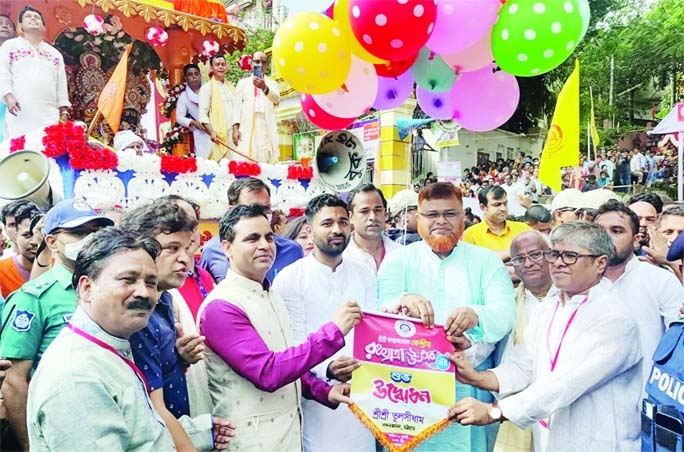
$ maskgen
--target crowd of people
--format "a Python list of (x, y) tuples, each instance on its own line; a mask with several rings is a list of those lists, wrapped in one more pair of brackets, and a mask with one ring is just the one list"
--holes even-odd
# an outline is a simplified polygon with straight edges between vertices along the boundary
[(119, 450), (376, 451), (375, 438), (349, 410), (337, 408), (354, 400), (348, 385), (360, 363), (352, 358), (350, 333), (365, 311), (382, 311), (421, 319), (426, 326), (442, 324), (455, 351), (448, 356), (456, 366), (457, 398), (449, 412), (450, 426), (418, 446), (419, 451), (509, 451), (638, 450), (640, 438), (640, 407), (655, 351), (669, 324), (678, 319), (684, 296), (681, 268), (684, 246), (684, 207), (647, 192), (621, 202), (611, 190), (563, 190), (548, 207), (534, 202), (519, 221), (510, 218), (506, 186), (493, 184), (478, 190), (482, 221), (469, 221), (460, 189), (451, 183), (431, 182), (417, 192), (405, 189), (388, 200), (377, 186), (363, 183), (345, 199), (325, 193), (310, 200), (302, 217), (274, 223), (269, 187), (258, 178), (238, 178), (230, 187), (218, 235), (200, 247), (198, 205), (192, 200), (171, 194), (109, 218), (76, 199), (61, 200), (44, 215), (26, 199), (4, 205), (0, 217), (12, 244), (0, 266), (0, 281), (4, 298), (0, 350), (2, 372), (3, 450)]

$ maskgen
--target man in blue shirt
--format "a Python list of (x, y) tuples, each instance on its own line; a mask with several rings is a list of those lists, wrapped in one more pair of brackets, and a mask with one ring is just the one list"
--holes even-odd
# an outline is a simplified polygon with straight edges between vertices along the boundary
[(177, 450), (212, 450), (212, 425), (211, 416), (207, 414), (191, 419), (188, 390), (185, 374), (186, 366), (200, 359), (204, 338), (198, 337), (191, 341), (197, 345), (193, 352), (186, 353), (187, 349), (176, 351), (177, 334), (173, 300), (169, 290), (178, 288), (184, 283), (193, 261), (190, 245), (198, 221), (169, 199), (159, 199), (126, 212), (120, 223), (121, 229), (143, 236), (156, 239), (161, 244), (161, 252), (156, 260), (158, 275), (158, 290), (161, 295), (146, 327), (129, 338), (135, 362), (147, 379), (152, 403), (165, 422), (174, 440)]
[[(237, 179), (232, 183), (227, 192), (229, 209), (238, 205), (260, 204), (266, 208), (267, 215), (271, 216), (270, 188), (261, 180), (254, 177)], [(223, 280), (229, 267), (229, 263), (221, 246), (220, 238), (216, 236), (206, 243), (201, 252), (200, 266), (206, 269), (213, 276), (217, 283)], [(278, 272), (288, 265), (303, 257), (303, 252), (299, 244), (283, 236), (274, 235), (276, 246), (276, 255), (274, 263), (266, 276), (269, 281), (273, 281)]]

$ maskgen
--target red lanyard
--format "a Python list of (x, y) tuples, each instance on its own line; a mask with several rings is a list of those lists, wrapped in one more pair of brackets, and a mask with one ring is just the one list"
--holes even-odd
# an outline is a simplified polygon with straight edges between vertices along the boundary
[(150, 393), (149, 385), (144, 375), (134, 362), (119, 353), (115, 348), (75, 326), (70, 323), (67, 326), (75, 333), (106, 350), (110, 351), (123, 360), (134, 372), (142, 382), (148, 394)]
[(551, 328), (553, 325), (554, 321), (560, 302), (556, 302), (556, 305), (550, 322), (547, 331), (546, 338), (546, 342), (547, 350), (550, 356), (551, 372), (553, 372), (556, 366), (559, 355), (565, 336), (574, 320), (579, 309), (586, 303), (588, 299), (588, 294), (584, 299), (579, 305), (573, 312), (570, 317), (565, 327), (561, 336), (560, 341), (556, 350), (555, 354), (551, 357), (551, 348), (549, 343)]

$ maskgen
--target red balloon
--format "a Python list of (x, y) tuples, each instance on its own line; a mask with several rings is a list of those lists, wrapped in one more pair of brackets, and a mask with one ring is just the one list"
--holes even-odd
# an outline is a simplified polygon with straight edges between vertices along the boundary
[(416, 54), (424, 46), (433, 30), (435, 23), (437, 11), (435, 0), (403, 0), (389, 1), (367, 0), (349, 0), (349, 15), (352, 31), (361, 45), (370, 53), (379, 58), (389, 61), (398, 61), (406, 59)]
[(329, 130), (337, 130), (346, 128), (354, 122), (357, 118), (339, 118), (332, 115), (323, 110), (315, 101), (312, 95), (308, 94), (301, 94), (301, 104), (302, 110), (308, 119), (314, 124), (322, 129)]
[(418, 56), (417, 53), (406, 59), (399, 61), (389, 61), (383, 64), (375, 64), (376, 71), (378, 76), (396, 78), (401, 75), (405, 73), (415, 62)]

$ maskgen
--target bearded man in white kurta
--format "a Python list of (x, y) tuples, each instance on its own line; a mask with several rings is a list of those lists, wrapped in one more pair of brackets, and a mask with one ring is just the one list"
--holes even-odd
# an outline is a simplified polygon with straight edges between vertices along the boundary
[(265, 75), (268, 68), (268, 59), (265, 53), (257, 52), (253, 55), (252, 66), (260, 66), (259, 74), (246, 77), (238, 81), (236, 88), (236, 98), (234, 106), (233, 129), (232, 135), (233, 143), (241, 153), (259, 162), (273, 162), (278, 160), (280, 156), (275, 108), (280, 101), (278, 83)]
[(586, 222), (570, 222), (557, 227), (551, 235), (552, 249), (544, 251), (544, 258), (550, 265), (551, 276), (555, 287), (536, 308), (525, 330), (525, 338), (499, 366), (488, 371), (475, 371), (463, 352), (457, 352), (451, 358), (456, 366), (456, 378), (462, 383), (470, 384), (493, 392), (499, 400), (492, 405), (468, 398), (456, 402), (449, 412), (449, 418), (465, 425), (483, 425), (508, 420), (523, 428), (539, 423), (547, 434), (533, 435), (535, 452), (614, 451), (639, 451), (640, 429), (639, 402), (641, 398), (641, 351), (638, 327), (613, 291), (610, 281), (602, 278), (610, 259), (614, 258), (616, 252), (609, 236), (599, 225)]
[(19, 15), (19, 25), (23, 32), (22, 36), (5, 41), (0, 48), (0, 96), (7, 107), (8, 114), (5, 123), (8, 138), (16, 138), (43, 127), (68, 119), (69, 102), (64, 61), (58, 50), (43, 41), (45, 30), (45, 22), (42, 13), (26, 5)]
[[(376, 288), (375, 276), (359, 261), (341, 256), (350, 239), (351, 227), (346, 203), (332, 194), (323, 194), (312, 199), (306, 208), (307, 222), (313, 229), (314, 249), (310, 255), (284, 268), (274, 280), (273, 288), (283, 299), (288, 310), (296, 343), (304, 342), (309, 334), (314, 333), (325, 324), (341, 303), (351, 300), (355, 301), (365, 310), (375, 308)], [(375, 452), (375, 444), (373, 436), (349, 410), (333, 410), (314, 401), (303, 399), (302, 403), (303, 413), (303, 452)], [(352, 373), (360, 365), (352, 358), (353, 342), (349, 339), (343, 348), (330, 358), (324, 361), (312, 370), (319, 378), (348, 382)]]

